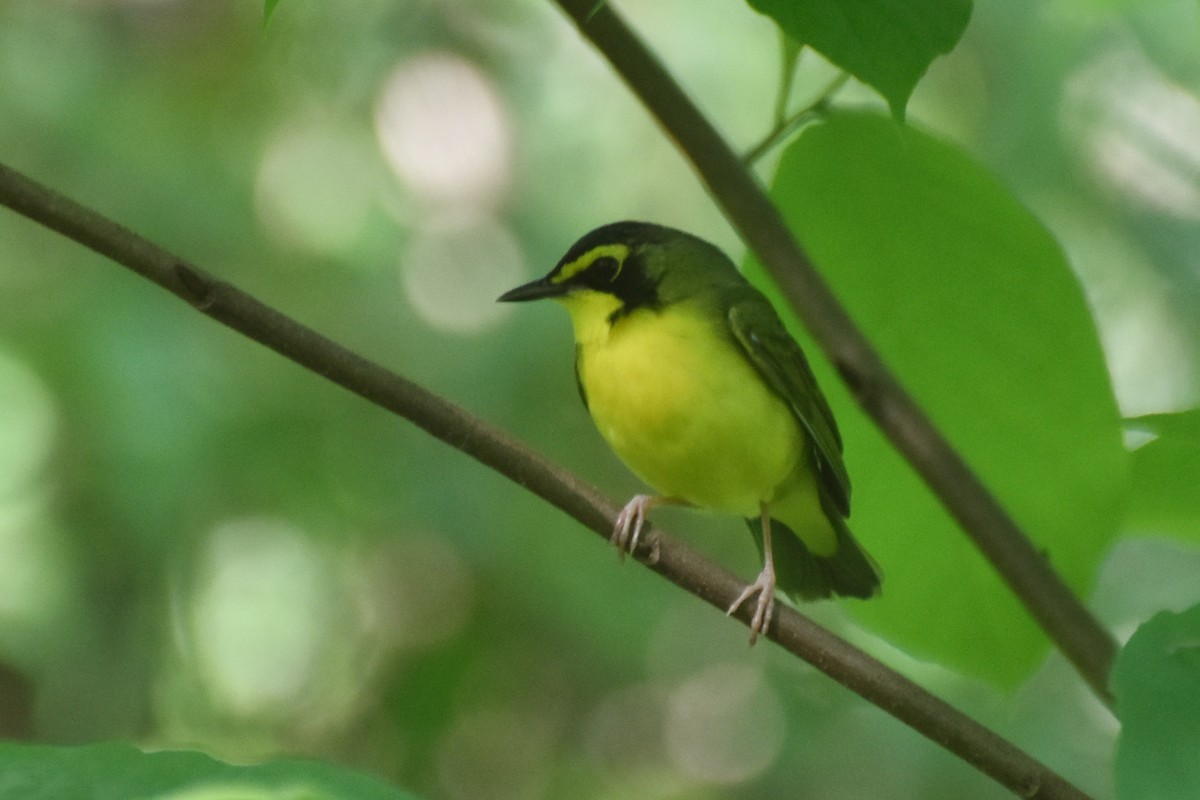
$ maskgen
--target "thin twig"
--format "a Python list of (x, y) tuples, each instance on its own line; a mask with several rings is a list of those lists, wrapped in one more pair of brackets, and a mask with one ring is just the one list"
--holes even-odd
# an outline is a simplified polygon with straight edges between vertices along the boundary
[[(542, 457), (521, 442), (418, 385), (358, 355), (178, 257), (100, 215), (0, 164), (0, 203), (129, 268), (188, 302), (196, 309), (362, 397), (412, 421), (433, 436), (471, 456), (559, 508), (607, 540), (619, 508), (590, 485)], [(1023, 797), (1045, 800), (1089, 800), (1083, 792), (1012, 744), (791, 608), (780, 608), (766, 636)], [(652, 569), (720, 610), (726, 609), (744, 586), (737, 577), (678, 539), (655, 528), (635, 555)], [(749, 607), (735, 614), (744, 623), (749, 622)]]
[(780, 117), (772, 129), (756, 145), (752, 146), (742, 158), (743, 164), (750, 168), (768, 152), (804, 125), (826, 114), (830, 106), (833, 97), (851, 77), (848, 72), (843, 71), (838, 73), (812, 101), (789, 116)]
[(778, 34), (780, 46), (780, 83), (776, 98), (774, 113), (774, 125), (778, 126), (788, 117), (787, 110), (794, 84), (798, 64), (804, 50), (804, 45), (797, 42), (779, 29)]
[(1107, 678), (1117, 649), (1113, 638), (1090, 613), (896, 379), (826, 285), (755, 178), (659, 62), (608, 4), (585, 20), (590, 0), (554, 0), (600, 51), (695, 166), (702, 181), (840, 373), (861, 406), (912, 465), (1098, 697), (1111, 704)]

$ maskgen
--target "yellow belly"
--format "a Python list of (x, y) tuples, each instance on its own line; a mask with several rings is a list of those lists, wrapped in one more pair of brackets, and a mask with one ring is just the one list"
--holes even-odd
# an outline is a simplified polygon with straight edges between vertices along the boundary
[(619, 320), (604, 336), (580, 342), (578, 369), (593, 419), (603, 436), (628, 467), (661, 495), (682, 499), (694, 505), (749, 517), (758, 516), (760, 502), (771, 502), (782, 485), (797, 473), (804, 450), (804, 433), (783, 401), (764, 384), (753, 367), (732, 343), (715, 338), (710, 320), (677, 308), (665, 315), (641, 309)]

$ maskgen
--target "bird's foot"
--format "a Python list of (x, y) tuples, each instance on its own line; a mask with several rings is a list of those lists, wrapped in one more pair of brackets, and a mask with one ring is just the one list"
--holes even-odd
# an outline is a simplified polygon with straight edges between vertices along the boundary
[(775, 608), (775, 591), (776, 581), (773, 568), (768, 564), (760, 573), (754, 583), (748, 585), (734, 601), (727, 611), (727, 615), (731, 615), (739, 609), (748, 599), (757, 594), (757, 599), (754, 613), (751, 619), (750, 626), (751, 633), (749, 643), (753, 645), (759, 635), (764, 633), (769, 625)]
[(643, 494), (634, 496), (624, 507), (618, 515), (610, 541), (617, 548), (619, 559), (623, 561), (627, 553), (632, 553), (638, 546), (643, 528), (645, 524), (647, 514), (659, 501), (655, 496)]

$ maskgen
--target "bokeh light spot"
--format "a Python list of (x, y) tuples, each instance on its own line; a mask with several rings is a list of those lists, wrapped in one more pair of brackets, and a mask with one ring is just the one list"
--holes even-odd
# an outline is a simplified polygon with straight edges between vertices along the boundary
[(522, 280), (524, 255), (509, 230), (483, 216), (443, 220), (416, 231), (403, 256), (402, 265), (403, 286), (409, 302), (421, 317), (437, 328), (463, 333), (473, 332), (496, 322), (506, 313), (506, 309), (495, 301), (501, 293)]
[(1194, 133), (1200, 128), (1200, 99), (1159, 72), (1137, 48), (1129, 47), (1106, 53), (1077, 71), (1067, 82), (1062, 113), (1063, 124), (1072, 140), (1081, 141), (1088, 168), (1098, 179), (1124, 197), (1185, 220), (1200, 220), (1200, 141)]
[(46, 632), (63, 623), (62, 616), (72, 599), (73, 581), (72, 566), (64, 551), (62, 539), (50, 521), (48, 510), (50, 503), (45, 492), (34, 491), (17, 497), (0, 497), (0, 650), (6, 651), (8, 660), (19, 662), (23, 654), (26, 658), (48, 646)]
[(44, 467), (52, 449), (56, 425), (51, 393), (37, 376), (22, 362), (0, 350), (0, 497), (26, 489)]
[(331, 620), (327, 619), (329, 572), (325, 559), (300, 531), (277, 519), (246, 518), (224, 523), (209, 538), (206, 567), (192, 613), (194, 646), (199, 664), (216, 701), (235, 713), (248, 715), (269, 710), (296, 698), (312, 675)]
[(771, 689), (758, 669), (749, 665), (727, 663), (708, 667), (678, 687), (668, 700), (665, 736), (668, 756), (680, 771), (696, 779), (717, 783), (734, 783), (750, 779), (773, 764), (781, 749), (785, 730), (785, 720), (778, 695)]
[(355, 243), (364, 226), (373, 201), (370, 157), (350, 133), (323, 127), (300, 124), (285, 128), (269, 143), (260, 165), (255, 184), (255, 204), (258, 215), (268, 233), (282, 244), (324, 255), (337, 254)]
[(400, 64), (386, 81), (377, 100), (375, 119), (378, 141), (392, 169), (412, 191), (432, 201), (458, 206), (489, 207), (510, 181), (512, 136), (506, 111), (487, 76), (463, 58), (449, 53), (428, 53)]

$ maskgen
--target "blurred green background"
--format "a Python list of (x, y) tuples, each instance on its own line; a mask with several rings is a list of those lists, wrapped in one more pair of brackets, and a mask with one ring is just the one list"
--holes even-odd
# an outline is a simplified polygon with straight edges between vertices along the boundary
[[(417, 430), (211, 322), (143, 280), (7, 211), (0, 213), (0, 662), (7, 677), (0, 710), (13, 734), (58, 743), (124, 739), (152, 746), (195, 747), (236, 762), (289, 752), (351, 764), (434, 798), (1006, 797), (1008, 793), (814, 671), (767, 645), (746, 650), (744, 629), (614, 554), (571, 520)], [(698, 232), (740, 259), (743, 249), (670, 143), (552, 5), (541, 0), (283, 1), (264, 30), (261, 3), (184, 0), (0, 1), (0, 160), (102, 212), (355, 350), (464, 405), (623, 499), (639, 488), (597, 437), (575, 395), (567, 320), (556, 308), (510, 309), (492, 302), (502, 291), (548, 270), (577, 235), (614, 218), (646, 218)], [(1192, 0), (982, 0), (958, 49), (935, 64), (914, 95), (908, 118), (970, 151), (1045, 222), (1068, 253), (1098, 326), (1120, 411), (1130, 417), (1194, 407), (1200, 378), (1200, 27)], [(618, 5), (738, 148), (748, 149), (770, 128), (778, 74), (777, 35), (771, 22), (731, 0), (631, 0)], [(1109, 798), (1115, 723), (1053, 654), (1015, 691), (997, 689), (874, 640), (827, 603), (814, 614), (1030, 750), (1096, 796)], [(1090, 605), (1123, 637), (1154, 611), (1200, 600), (1200, 552), (1129, 526), (1094, 579)], [(664, 510), (661, 520), (746, 576), (757, 567), (741, 523)], [(829, 80), (831, 68), (805, 59), (794, 93), (798, 102)], [(838, 101), (882, 108), (872, 92), (851, 83)]]

